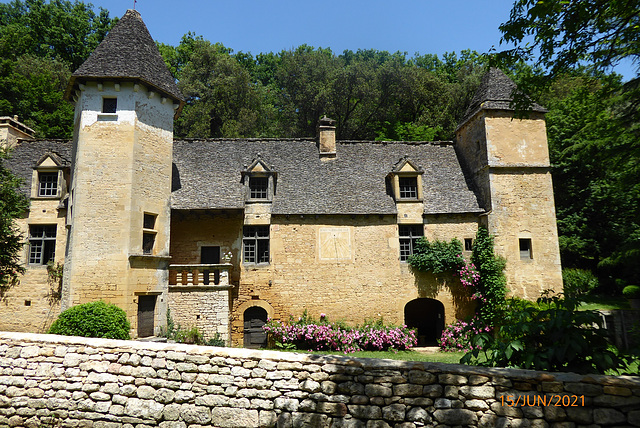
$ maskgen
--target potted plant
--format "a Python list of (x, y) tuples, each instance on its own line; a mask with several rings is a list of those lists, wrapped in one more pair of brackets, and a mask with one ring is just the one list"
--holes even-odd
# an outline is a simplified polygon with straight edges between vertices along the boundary
[(629, 285), (624, 288), (622, 292), (624, 296), (629, 300), (631, 308), (636, 309), (640, 309), (640, 286), (634, 285)]

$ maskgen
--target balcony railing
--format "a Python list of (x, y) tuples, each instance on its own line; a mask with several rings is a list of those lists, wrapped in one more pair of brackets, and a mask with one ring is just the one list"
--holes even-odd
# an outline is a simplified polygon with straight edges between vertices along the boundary
[(169, 286), (178, 287), (199, 287), (226, 286), (230, 286), (229, 273), (232, 267), (231, 263), (224, 263), (220, 264), (169, 264)]

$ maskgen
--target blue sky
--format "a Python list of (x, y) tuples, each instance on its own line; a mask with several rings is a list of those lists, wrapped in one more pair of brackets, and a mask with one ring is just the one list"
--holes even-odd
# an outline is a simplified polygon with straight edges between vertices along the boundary
[[(154, 39), (167, 44), (177, 45), (184, 34), (191, 31), (213, 42), (220, 42), (237, 52), (241, 51), (255, 54), (293, 48), (303, 44), (331, 49), (338, 54), (345, 50), (370, 49), (406, 52), (410, 55), (431, 53), (441, 55), (447, 52), (459, 52), (465, 49), (487, 52), (493, 47), (500, 50), (508, 47), (499, 45), (501, 35), (497, 27), (508, 19), (513, 0), (385, 0), (324, 0), (317, 2), (296, 0), (137, 0), (136, 9), (140, 12)], [(84, 0), (109, 11), (111, 16), (121, 16), (134, 5), (134, 0)], [(634, 76), (632, 65), (628, 63), (615, 68), (628, 79)]]

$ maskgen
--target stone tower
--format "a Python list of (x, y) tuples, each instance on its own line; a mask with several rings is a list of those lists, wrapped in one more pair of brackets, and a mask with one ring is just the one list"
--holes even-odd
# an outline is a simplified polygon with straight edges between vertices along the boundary
[(124, 309), (131, 323), (133, 336), (151, 336), (166, 322), (170, 223), (170, 203), (173, 133), (173, 120), (183, 103), (183, 99), (139, 13), (129, 9), (87, 60), (72, 75), (66, 95), (75, 105), (75, 119), (72, 170), (67, 226), (69, 230), (64, 271), (62, 309), (78, 304), (102, 299)]
[(485, 225), (495, 238), (495, 252), (507, 259), (506, 276), (511, 294), (534, 300), (546, 289), (562, 292), (562, 280), (554, 201), (545, 122), (545, 109), (535, 103), (527, 118), (516, 119), (510, 104), (515, 85), (502, 71), (492, 67), (484, 77), (464, 118), (456, 132), (456, 151), (474, 182), (486, 212)]

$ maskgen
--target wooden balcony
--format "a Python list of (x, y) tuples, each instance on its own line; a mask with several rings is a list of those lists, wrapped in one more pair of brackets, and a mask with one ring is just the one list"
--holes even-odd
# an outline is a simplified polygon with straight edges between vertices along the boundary
[(203, 288), (222, 289), (231, 287), (230, 280), (230, 271), (233, 265), (229, 263), (222, 263), (220, 264), (169, 264), (169, 287), (174, 288)]

